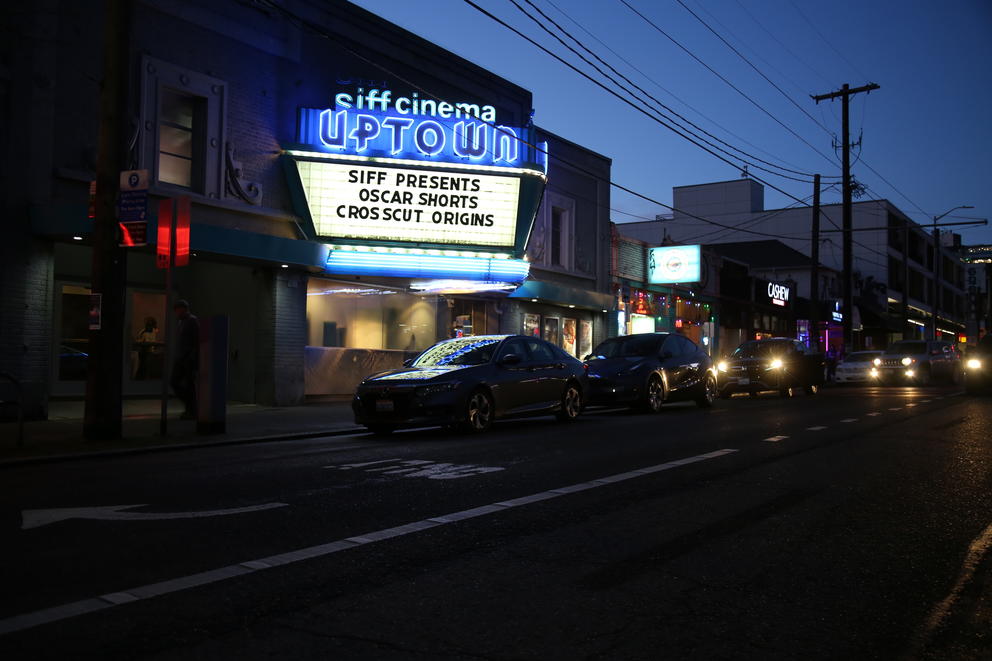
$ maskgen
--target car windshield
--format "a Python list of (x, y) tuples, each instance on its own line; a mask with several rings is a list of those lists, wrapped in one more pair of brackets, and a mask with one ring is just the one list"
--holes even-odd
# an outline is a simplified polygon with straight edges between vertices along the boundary
[(491, 361), (498, 345), (506, 336), (470, 336), (441, 342), (431, 347), (418, 356), (412, 365), (418, 367), (426, 367), (450, 365), (481, 365)]
[(655, 334), (640, 334), (628, 336), (612, 338), (603, 342), (592, 352), (594, 356), (606, 358), (629, 357), (643, 357), (656, 354), (661, 341), (665, 335)]
[(844, 358), (844, 362), (868, 362), (880, 356), (881, 352), (868, 351), (866, 352), (853, 352)]
[(885, 351), (886, 354), (922, 354), (926, 353), (926, 342), (918, 341), (909, 341), (907, 342), (897, 342), (889, 346)]
[(739, 358), (764, 358), (784, 353), (792, 349), (792, 343), (788, 341), (750, 341), (741, 345), (733, 352), (732, 357)]

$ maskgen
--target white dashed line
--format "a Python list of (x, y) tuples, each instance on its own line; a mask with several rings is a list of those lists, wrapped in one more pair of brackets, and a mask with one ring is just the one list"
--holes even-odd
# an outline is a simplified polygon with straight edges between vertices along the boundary
[(906, 408), (909, 408), (917, 406), (917, 404), (915, 403), (908, 403), (907, 405), (906, 403)]
[(867, 416), (872, 417), (878, 416), (882, 414), (879, 412), (870, 412), (872, 413), (868, 413)]
[[(218, 568), (200, 573), (119, 591), (66, 604), (0, 619), (0, 635), (6, 634), (161, 595), (172, 593), (318, 557), (432, 528), (582, 491), (736, 453), (737, 449), (723, 449), (585, 482), (430, 518), (318, 545)], [(382, 462), (368, 462), (364, 464), (348, 464), (348, 468), (364, 467)], [(773, 437), (779, 440), (787, 437)]]
[(854, 418), (849, 418), (847, 419), (843, 419), (839, 421), (842, 423), (851, 423), (856, 422), (859, 420)]
[(779, 436), (774, 436), (764, 439), (764, 441), (769, 442), (779, 442), (790, 437), (783, 435), (777, 435)]
[(924, 404), (929, 403), (932, 401), (928, 399), (926, 400), (921, 400), (920, 404), (921, 403)]
[(810, 431), (820, 431), (828, 428), (825, 426), (814, 426), (812, 427), (808, 427), (807, 430)]
[(887, 410), (892, 411), (897, 411), (901, 410), (902, 407), (894, 407)]

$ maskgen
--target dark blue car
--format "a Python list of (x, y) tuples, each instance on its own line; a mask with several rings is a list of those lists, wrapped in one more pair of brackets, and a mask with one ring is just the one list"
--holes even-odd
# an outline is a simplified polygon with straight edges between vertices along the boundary
[(352, 404), (356, 423), (363, 425), (375, 433), (386, 434), (399, 427), (439, 425), (457, 426), (474, 433), (487, 431), (495, 419), (501, 417), (552, 414), (562, 421), (573, 421), (582, 411), (586, 388), (585, 365), (562, 350), (539, 338), (517, 335), (485, 335), (449, 339), (433, 345), (403, 367), (369, 376), (359, 384)]
[(602, 405), (629, 404), (654, 413), (658, 412), (666, 401), (693, 400), (701, 407), (710, 407), (717, 396), (717, 377), (710, 357), (691, 340), (684, 336), (673, 333), (644, 333), (610, 338), (599, 344), (587, 359), (590, 388), (589, 403)]

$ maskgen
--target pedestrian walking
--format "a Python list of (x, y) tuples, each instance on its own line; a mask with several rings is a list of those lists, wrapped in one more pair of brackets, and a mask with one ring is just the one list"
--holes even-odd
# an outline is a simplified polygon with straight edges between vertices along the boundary
[(182, 299), (175, 302), (173, 309), (178, 321), (176, 356), (172, 366), (171, 385), (176, 396), (182, 401), (184, 408), (181, 419), (189, 420), (196, 419), (197, 411), (197, 400), (196, 385), (199, 362), (199, 325), (197, 317), (191, 314), (189, 302)]

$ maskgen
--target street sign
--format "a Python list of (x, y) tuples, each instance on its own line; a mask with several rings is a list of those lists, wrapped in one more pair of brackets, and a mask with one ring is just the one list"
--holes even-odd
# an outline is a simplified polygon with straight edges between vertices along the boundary
[(122, 171), (120, 175), (120, 191), (118, 201), (118, 219), (122, 222), (145, 222), (147, 217), (148, 183), (149, 179), (148, 170), (133, 170), (129, 171)]
[(120, 234), (119, 246), (123, 247), (138, 247), (147, 245), (147, 222), (143, 221), (134, 221), (130, 222), (119, 222)]

